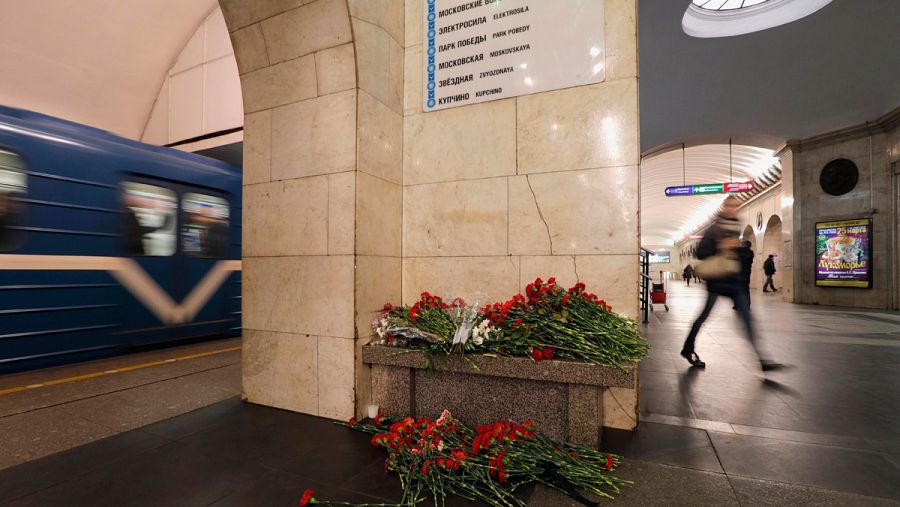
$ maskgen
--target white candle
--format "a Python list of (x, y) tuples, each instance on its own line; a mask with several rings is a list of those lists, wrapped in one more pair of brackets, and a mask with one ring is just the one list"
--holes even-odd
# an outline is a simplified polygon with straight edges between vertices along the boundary
[(378, 405), (368, 405), (367, 408), (367, 414), (370, 419), (374, 419), (377, 417), (379, 408)]

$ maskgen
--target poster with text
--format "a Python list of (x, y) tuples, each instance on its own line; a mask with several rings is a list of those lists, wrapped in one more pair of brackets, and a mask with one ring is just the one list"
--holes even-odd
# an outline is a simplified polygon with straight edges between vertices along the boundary
[(839, 287), (870, 288), (872, 279), (871, 240), (872, 236), (872, 219), (821, 222), (816, 224), (816, 285), (824, 287)]
[(423, 108), (426, 112), (470, 104), (601, 82), (605, 80), (605, 29), (603, 0), (422, 0), (425, 4), (424, 12), (423, 87)]
[(661, 251), (659, 252), (651, 252), (649, 258), (649, 264), (670, 264), (671, 260), (670, 252), (666, 251)]

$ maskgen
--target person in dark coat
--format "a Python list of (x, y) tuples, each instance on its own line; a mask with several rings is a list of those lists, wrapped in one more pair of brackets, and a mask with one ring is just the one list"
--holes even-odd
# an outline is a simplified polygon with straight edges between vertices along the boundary
[(689, 288), (691, 280), (694, 276), (694, 271), (693, 267), (689, 264), (684, 268), (683, 273), (683, 277), (686, 281)]
[(773, 292), (779, 291), (775, 287), (773, 281), (773, 276), (776, 272), (774, 260), (774, 255), (770, 254), (766, 260), (763, 265), (764, 272), (766, 276), (766, 281), (763, 288), (763, 292), (769, 292), (768, 287), (771, 287)]
[[(750, 284), (753, 260), (755, 255), (751, 247), (752, 245), (750, 241), (744, 240), (736, 251), (741, 267), (740, 277), (741, 287), (745, 293), (748, 307), (751, 307), (750, 288)], [(732, 308), (736, 309), (736, 305)]]
[[(743, 287), (741, 273), (737, 272), (720, 278), (706, 279), (707, 300), (703, 309), (693, 324), (680, 353), (692, 366), (702, 367), (706, 365), (695, 352), (695, 341), (700, 329), (712, 310), (719, 296), (724, 296), (734, 300), (734, 305), (743, 324), (746, 336), (757, 353), (763, 371), (770, 371), (784, 368), (782, 364), (773, 361), (758, 338), (749, 309), (749, 303)], [(715, 221), (705, 232), (698, 248), (698, 258), (702, 260), (738, 249), (741, 245), (739, 239), (740, 223), (737, 219), (737, 209), (739, 204), (736, 198), (729, 196), (723, 203), (722, 208)]]

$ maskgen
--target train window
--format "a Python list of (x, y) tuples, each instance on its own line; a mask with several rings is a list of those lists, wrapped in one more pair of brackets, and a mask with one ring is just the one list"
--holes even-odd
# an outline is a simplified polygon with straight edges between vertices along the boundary
[(8, 151), (0, 150), (0, 250), (10, 250), (20, 245), (22, 237), (18, 226), (22, 226), (23, 216), (23, 205), (22, 200), (26, 194), (27, 186), (25, 168), (22, 159), (16, 154)]
[(151, 256), (168, 256), (174, 254), (176, 247), (176, 224), (177, 198), (173, 191), (163, 187), (130, 181), (122, 183), (123, 191), (122, 195), (124, 206), (124, 227), (123, 236), (127, 252), (132, 255)]
[(185, 193), (182, 200), (183, 221), (182, 236), (182, 248), (187, 254), (199, 257), (224, 258), (227, 254), (229, 242), (229, 208), (228, 201), (220, 197), (196, 193)]

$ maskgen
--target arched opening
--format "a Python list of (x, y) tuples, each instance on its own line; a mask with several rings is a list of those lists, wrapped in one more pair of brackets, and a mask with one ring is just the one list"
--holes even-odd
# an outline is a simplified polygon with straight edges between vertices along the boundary
[(751, 273), (751, 278), (750, 285), (751, 289), (761, 288), (762, 284), (761, 280), (762, 280), (760, 273), (762, 272), (761, 263), (762, 261), (758, 258), (759, 252), (758, 243), (756, 235), (752, 226), (748, 224), (744, 229), (742, 235), (742, 240), (750, 241), (751, 245), (750, 248), (758, 255), (754, 259), (753, 269)]
[(776, 271), (773, 280), (776, 288), (782, 287), (783, 256), (782, 249), (782, 222), (779, 216), (773, 215), (767, 221), (762, 244), (763, 248), (756, 253), (759, 260), (758, 269), (763, 281), (765, 278), (762, 268), (762, 264), (770, 254), (774, 256)]

